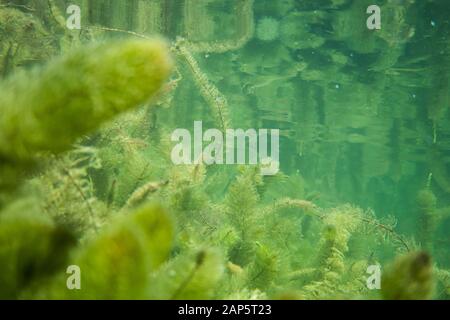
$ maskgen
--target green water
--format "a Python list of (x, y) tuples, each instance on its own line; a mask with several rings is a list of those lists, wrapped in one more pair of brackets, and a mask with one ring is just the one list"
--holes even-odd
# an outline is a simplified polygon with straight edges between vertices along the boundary
[[(400, 0), (323, 0), (315, 1), (285, 0), (126, 0), (53, 1), (50, 8), (37, 1), (0, 1), (0, 69), (3, 79), (45, 63), (58, 54), (67, 54), (88, 43), (127, 39), (147, 39), (159, 34), (168, 40), (175, 66), (169, 83), (157, 97), (76, 141), (75, 151), (67, 151), (52, 159), (47, 153), (12, 196), (8, 190), (1, 199), (4, 210), (31, 197), (39, 212), (74, 235), (75, 241), (68, 259), (43, 276), (39, 267), (15, 292), (2, 295), (26, 298), (121, 298), (180, 299), (185, 298), (240, 299), (271, 298), (327, 299), (334, 298), (404, 299), (419, 298), (448, 299), (450, 292), (450, 86), (450, 3), (446, 0), (424, 1)], [(175, 143), (170, 138), (175, 129), (186, 129), (193, 135), (194, 121), (202, 121), (204, 129), (279, 129), (279, 173), (270, 177), (259, 175), (260, 165), (175, 165), (170, 157)], [(128, 256), (127, 249), (103, 263), (87, 263), (97, 252), (108, 252), (117, 245), (101, 238), (115, 220), (147, 201), (161, 204), (173, 220), (174, 238), (163, 264), (151, 271), (150, 280), (140, 277), (146, 250)], [(60, 271), (70, 264), (81, 264), (81, 282), (85, 271), (94, 289), (66, 290)], [(64, 26), (67, 5), (76, 3), (81, 9), (81, 30), (69, 30)], [(366, 285), (368, 265), (381, 265), (383, 289), (370, 290)], [(369, 30), (367, 8), (376, 2), (380, 9), (381, 29)], [(117, 276), (108, 270), (101, 280), (92, 280), (95, 268), (111, 269), (116, 258), (123, 262)], [(418, 295), (405, 293), (409, 284), (418, 282)], [(397, 257), (397, 265), (390, 264)]]

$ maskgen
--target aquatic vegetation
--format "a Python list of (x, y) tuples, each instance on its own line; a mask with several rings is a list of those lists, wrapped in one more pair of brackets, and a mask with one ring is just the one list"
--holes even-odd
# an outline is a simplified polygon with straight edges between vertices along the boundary
[(202, 249), (193, 254), (181, 256), (171, 261), (152, 275), (152, 290), (148, 298), (155, 299), (210, 299), (215, 297), (214, 290), (222, 276), (224, 269), (222, 259), (219, 253), (213, 250), (206, 249)]
[(90, 133), (102, 122), (109, 120), (115, 115), (145, 102), (158, 90), (170, 71), (171, 62), (164, 53), (164, 44), (160, 42), (148, 42), (131, 40), (121, 44), (120, 46), (108, 44), (93, 45), (74, 52), (54, 61), (42, 70), (20, 73), (5, 81), (0, 89), (2, 93), (0, 103), (2, 110), (0, 118), (0, 147), (2, 179), (0, 183), (0, 189), (8, 188), (17, 181), (20, 172), (33, 166), (34, 158), (39, 152), (61, 152), (67, 150), (80, 136)]
[[(415, 23), (416, 15), (429, 7), (440, 8), (439, 2), (417, 4), (407, 0), (402, 8), (385, 0), (381, 8), (389, 13), (383, 23), (393, 26), (377, 32), (369, 31), (363, 22), (367, 1), (332, 0), (323, 3), (294, 1), (208, 0), (208, 6), (198, 1), (70, 1), (83, 7), (82, 30), (72, 33), (64, 29), (64, 1), (26, 1), (0, 1), (0, 111), (0, 298), (34, 299), (449, 299), (450, 263), (448, 252), (449, 185), (448, 73), (437, 71), (449, 69), (448, 46), (441, 24), (430, 27)], [(275, 128), (280, 130), (280, 170), (275, 176), (261, 176), (262, 165), (225, 165), (192, 161), (190, 165), (177, 165), (171, 161), (171, 131), (201, 120), (207, 128)], [(380, 266), (381, 289), (368, 288), (369, 269)], [(81, 288), (70, 288), (71, 270), (79, 270)], [(164, 33), (168, 41), (154, 39), (154, 33)]]
[(435, 231), (436, 225), (436, 198), (434, 194), (429, 190), (420, 190), (417, 196), (417, 202), (420, 216), (419, 221), (420, 230), (419, 233), (419, 240), (424, 248), (431, 252), (432, 250), (432, 240), (431, 238)]
[(31, 17), (16, 9), (12, 8), (5, 8), (0, 11), (0, 37), (2, 40), (0, 44), (0, 53), (2, 57), (0, 65), (0, 72), (1, 78), (4, 78), (16, 68), (34, 64), (40, 61), (44, 61), (50, 58), (56, 51), (52, 44), (53, 39), (51, 35), (42, 25), (41, 21), (35, 17)]
[(382, 294), (385, 299), (408, 300), (422, 300), (432, 298), (434, 287), (434, 278), (431, 259), (427, 253), (423, 252), (412, 252), (407, 255), (399, 257), (389, 268), (382, 279)]
[(76, 243), (75, 239), (68, 229), (65, 229), (54, 224), (48, 217), (44, 217), (34, 214), (29, 214), (23, 213), (31, 209), (37, 203), (29, 202), (17, 203), (10, 207), (2, 211), (0, 218), (0, 258), (2, 262), (0, 268), (1, 273), (0, 278), (0, 283), (1, 287), (0, 294), (0, 299), (8, 299), (19, 298), (22, 291), (37, 282), (42, 282), (49, 278), (60, 269), (65, 268), (69, 258), (69, 250), (74, 247)]
[(188, 48), (184, 43), (184, 39), (178, 39), (175, 45), (175, 49), (182, 55), (188, 64), (191, 70), (195, 80), (199, 88), (201, 94), (211, 107), (216, 120), (220, 127), (223, 132), (229, 127), (228, 110), (228, 105), (226, 97), (222, 95), (218, 89), (210, 82), (205, 74), (201, 70), (198, 65), (196, 61), (190, 52)]
[(152, 284), (149, 279), (150, 272), (154, 270), (166, 260), (172, 246), (173, 228), (171, 220), (164, 210), (157, 206), (148, 205), (139, 208), (122, 217), (118, 218), (97, 236), (83, 246), (72, 251), (69, 262), (79, 267), (82, 272), (83, 279), (82, 284), (84, 290), (69, 290), (64, 286), (67, 277), (65, 273), (57, 272), (51, 280), (39, 286), (34, 286), (23, 294), (25, 298), (70, 299), (121, 299), (130, 298), (141, 299), (147, 297), (147, 290)]

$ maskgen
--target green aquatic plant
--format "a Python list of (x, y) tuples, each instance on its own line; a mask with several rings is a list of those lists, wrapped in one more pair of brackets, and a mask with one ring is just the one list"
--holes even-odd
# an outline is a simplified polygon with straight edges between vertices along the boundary
[(69, 260), (69, 250), (75, 246), (76, 242), (75, 238), (70, 231), (54, 223), (47, 217), (39, 215), (35, 212), (30, 213), (32, 206), (37, 204), (29, 201), (22, 201), (9, 206), (0, 214), (0, 258), (2, 262), (0, 266), (0, 299), (17, 299), (23, 291), (32, 285), (42, 283), (49, 279), (55, 272), (66, 266)]
[(381, 292), (384, 299), (393, 300), (421, 300), (433, 298), (435, 283), (431, 258), (426, 252), (411, 252), (411, 253), (398, 257), (387, 269), (383, 274), (381, 284)]
[[(2, 124), (0, 149), (2, 156), (2, 189), (19, 182), (7, 179), (12, 177), (3, 173), (18, 175), (30, 165), (36, 163), (45, 152), (59, 153), (69, 149), (76, 139), (98, 127), (103, 122), (118, 114), (146, 101), (158, 91), (171, 69), (171, 62), (163, 43), (159, 41), (137, 41), (133, 40), (112, 44), (103, 44), (90, 46), (58, 59), (45, 68), (26, 73), (16, 75), (1, 86), (3, 93), (1, 100), (2, 113), (0, 119)], [(1, 250), (5, 269), (2, 288), (2, 296), (11, 298), (19, 296), (24, 289), (33, 285), (36, 277), (44, 278), (64, 265), (67, 255), (67, 244), (74, 243), (71, 233), (66, 233), (61, 228), (74, 212), (69, 213), (62, 223), (55, 216), (39, 217), (17, 214), (20, 199), (2, 211), (0, 227), (1, 245), (7, 247)], [(128, 222), (123, 221), (117, 230), (97, 239), (78, 254), (79, 263), (92, 272), (100, 272), (105, 263), (117, 263), (118, 256), (140, 254), (147, 262), (149, 268), (153, 268), (162, 262), (170, 248), (170, 224), (164, 221), (159, 209), (144, 209), (133, 216), (138, 228), (144, 229), (138, 239), (126, 236), (138, 232), (125, 229)], [(95, 210), (87, 196), (88, 192), (81, 180), (87, 173), (80, 164), (86, 159), (77, 156), (78, 163), (65, 166), (64, 162), (56, 160), (53, 178), (48, 172), (42, 179), (50, 179), (49, 185), (64, 198), (63, 202), (57, 202), (55, 213), (60, 214), (63, 204), (78, 202), (69, 198), (68, 185), (72, 188), (72, 194), (87, 206), (79, 209), (92, 219)], [(97, 275), (92, 274), (93, 289), (86, 294), (108, 293), (106, 284), (96, 283)], [(107, 285), (124, 285), (127, 293), (128, 271), (123, 280), (113, 281)], [(113, 243), (119, 239), (129, 241), (121, 244), (121, 249), (116, 251)], [(50, 193), (47, 210), (59, 196)], [(16, 245), (10, 247), (8, 238), (17, 239)], [(26, 77), (31, 77), (35, 81), (30, 88)], [(142, 265), (142, 275), (148, 274), (146, 265)], [(29, 203), (19, 208), (29, 212)], [(97, 255), (105, 245), (104, 257)], [(55, 226), (50, 217), (59, 222)], [(113, 82), (98, 79), (116, 79)], [(55, 181), (61, 177), (66, 177), (60, 182)], [(138, 277), (136, 283), (141, 283), (142, 278)], [(114, 270), (111, 264), (107, 269)], [(134, 263), (127, 263), (130, 268)]]
[[(449, 279), (444, 248), (434, 255), (437, 286), (435, 295), (430, 294), (429, 255), (413, 253), (417, 246), (408, 238), (417, 238), (423, 248), (437, 248), (438, 239), (429, 232), (441, 233), (450, 210), (444, 196), (447, 160), (439, 154), (447, 147), (435, 137), (445, 137), (445, 75), (431, 77), (440, 84), (438, 103), (426, 107), (440, 109), (432, 116), (434, 137), (421, 136), (430, 126), (422, 120), (414, 99), (423, 93), (418, 88), (429, 81), (427, 68), (418, 68), (426, 60), (417, 56), (406, 62), (406, 41), (415, 35), (408, 26), (412, 6), (397, 8), (387, 1), (389, 27), (380, 32), (368, 31), (363, 19), (367, 1), (333, 0), (324, 5), (295, 1), (230, 1), (230, 12), (218, 11), (214, 0), (206, 7), (186, 1), (181, 20), (165, 1), (71, 1), (83, 7), (83, 29), (75, 32), (64, 31), (62, 12), (67, 1), (26, 1), (26, 7), (0, 0), (0, 33), (5, 41), (0, 44), (0, 66), (11, 78), (1, 85), (0, 109), (5, 105), (6, 115), (0, 115), (0, 188), (4, 191), (21, 186), (15, 194), (0, 193), (0, 256), (6, 263), (0, 267), (0, 296), (8, 298), (121, 299), (253, 299), (284, 298), (295, 299), (448, 298)], [(259, 175), (259, 166), (173, 165), (170, 158), (171, 150), (170, 131), (201, 117), (223, 130), (237, 124), (247, 127), (279, 127), (286, 149), (282, 165), (284, 172), (270, 178)], [(420, 192), (414, 205), (405, 202), (399, 189), (406, 183), (413, 185), (421, 162), (428, 162), (435, 178), (425, 191)], [(367, 266), (383, 263), (400, 256), (386, 271), (382, 296), (366, 287)], [(150, 41), (148, 34), (165, 30), (175, 39), (170, 48), (176, 55), (176, 75), (164, 85), (171, 62), (166, 51)], [(36, 64), (60, 48), (68, 54), (35, 71), (27, 71), (22, 75), (11, 73), (29, 65), (26, 42), (34, 49)], [(408, 232), (401, 211), (413, 207), (423, 220), (416, 233)], [(66, 285), (68, 265), (81, 267), (81, 290), (69, 290)], [(140, 38), (111, 44), (94, 44), (71, 51), (83, 41), (111, 37)], [(415, 159), (409, 152), (419, 155), (431, 145), (430, 159)], [(36, 32), (25, 33), (28, 14)], [(406, 70), (423, 70), (418, 76), (404, 77)], [(6, 29), (2, 21), (16, 20), (15, 25)], [(417, 34), (437, 39), (425, 29)], [(434, 47), (437, 52), (444, 50), (447, 44)], [(155, 46), (155, 57), (150, 52), (150, 46)], [(447, 57), (440, 59), (446, 68)], [(114, 115), (133, 109), (119, 117)], [(15, 247), (7, 246), (11, 238)]]
[(0, 7), (0, 39), (3, 39), (0, 43), (0, 79), (5, 78), (17, 68), (25, 68), (41, 62), (44, 62), (58, 51), (54, 44), (55, 38), (50, 31), (45, 28), (45, 24), (37, 18), (21, 11), (17, 7), (11, 6), (9, 7)]
[(150, 299), (173, 299), (177, 300), (181, 299), (209, 299), (217, 297), (215, 293), (224, 270), (224, 264), (220, 252), (212, 249), (200, 249), (192, 253), (187, 253), (179, 256), (170, 261), (151, 276), (151, 286)]
[(419, 221), (418, 239), (423, 248), (428, 251), (432, 252), (432, 237), (435, 231), (437, 224), (436, 202), (436, 198), (432, 191), (428, 189), (420, 190), (417, 196), (417, 201), (419, 216)]
[(44, 170), (29, 182), (29, 188), (39, 194), (42, 201), (41, 209), (59, 225), (63, 226), (69, 229), (76, 235), (80, 237), (92, 231), (96, 231), (103, 223), (107, 214), (107, 208), (104, 203), (97, 200), (94, 193), (93, 185), (88, 173), (89, 171), (99, 167), (100, 165), (95, 149), (88, 147), (84, 147), (78, 146), (70, 153), (58, 158), (54, 157), (48, 160)]
[(51, 280), (38, 287), (36, 286), (24, 293), (24, 297), (59, 299), (128, 299), (133, 298), (138, 299), (147, 298), (152, 284), (149, 277), (152, 271), (156, 270), (168, 257), (173, 243), (173, 223), (171, 218), (161, 207), (154, 205), (146, 205), (117, 218), (112, 222), (96, 236), (72, 251), (67, 263), (79, 267), (82, 281), (80, 290), (68, 290), (65, 286), (67, 276), (62, 268)]
[(56, 153), (68, 150), (76, 139), (91, 132), (101, 124), (116, 115), (146, 102), (159, 90), (171, 71), (172, 63), (166, 52), (165, 43), (158, 41), (127, 40), (121, 43), (111, 44), (98, 44), (79, 49), (48, 64), (45, 68), (17, 74), (4, 82), (0, 88), (0, 105), (2, 109), (0, 117), (0, 158), (2, 159), (0, 189), (4, 190), (14, 186), (24, 171), (29, 171), (35, 164), (36, 157), (42, 152), (52, 152)]
[(258, 178), (258, 173), (254, 170), (246, 170), (244, 168), (242, 172), (230, 186), (227, 196), (226, 203), (226, 214), (232, 224), (240, 234), (240, 240), (236, 247), (232, 248), (231, 257), (232, 261), (239, 264), (247, 264), (252, 261), (255, 254), (255, 245), (256, 236), (260, 227), (257, 222), (262, 217), (258, 215), (263, 211), (258, 211), (257, 207), (259, 199), (255, 178)]
[(178, 38), (174, 46), (175, 50), (182, 56), (187, 63), (190, 69), (201, 94), (210, 107), (214, 116), (215, 120), (219, 125), (222, 131), (225, 131), (230, 125), (228, 103), (226, 98), (208, 78), (200, 69), (198, 63), (190, 51), (188, 43), (182, 38)]
[(280, 269), (279, 263), (279, 259), (276, 255), (275, 251), (264, 245), (256, 242), (255, 247), (255, 251), (253, 260), (248, 268), (248, 281), (247, 285), (249, 288), (256, 289), (263, 291), (271, 288), (281, 274)]
[(314, 273), (312, 282), (306, 285), (303, 290), (306, 296), (310, 295), (318, 297), (330, 295), (337, 287), (341, 286), (342, 278), (347, 270), (346, 261), (346, 255), (349, 249), (349, 242), (350, 238), (356, 231), (361, 222), (360, 217), (362, 213), (360, 209), (349, 206), (345, 206), (333, 210), (324, 216), (324, 227), (322, 233), (317, 264), (319, 267)]

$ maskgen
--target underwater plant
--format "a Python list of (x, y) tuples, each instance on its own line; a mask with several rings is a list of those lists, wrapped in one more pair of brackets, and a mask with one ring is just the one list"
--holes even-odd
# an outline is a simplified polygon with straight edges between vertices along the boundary
[(12, 187), (20, 177), (22, 172), (33, 168), (36, 155), (43, 152), (59, 152), (66, 151), (81, 136), (92, 132), (100, 123), (108, 120), (119, 113), (146, 102), (161, 86), (171, 69), (171, 63), (165, 52), (164, 43), (155, 41), (151, 42), (130, 40), (121, 44), (100, 44), (77, 50), (53, 62), (43, 69), (20, 73), (6, 80), (0, 88), (1, 94), (0, 103), (2, 110), (0, 117), (0, 158), (2, 159), (0, 189), (4, 190)]
[(152, 271), (156, 270), (167, 258), (171, 249), (173, 237), (173, 223), (165, 210), (158, 206), (152, 205), (147, 205), (138, 208), (119, 218), (114, 221), (91, 241), (71, 252), (70, 264), (78, 266), (82, 273), (82, 290), (67, 290), (64, 285), (67, 277), (65, 272), (55, 273), (54, 277), (47, 283), (32, 287), (24, 294), (24, 298), (71, 299), (143, 299), (148, 297), (148, 289), (153, 285), (149, 278)]
[[(426, 52), (410, 57), (406, 52), (439, 37), (427, 29), (412, 30), (410, 18), (430, 3), (413, 6), (410, 0), (400, 9), (387, 0), (382, 7), (393, 27), (374, 34), (354, 22), (363, 21), (366, 1), (334, 0), (316, 6), (316, 2), (239, 0), (226, 2), (208, 0), (208, 5), (186, 0), (177, 9), (172, 1), (96, 1), (74, 0), (83, 10), (82, 30), (71, 32), (64, 30), (64, 1), (0, 1), (0, 93), (0, 298), (28, 299), (448, 299), (450, 279), (448, 253), (448, 184), (446, 76), (424, 67)], [(201, 163), (179, 166), (171, 162), (171, 131), (200, 119), (222, 131), (234, 126), (280, 128), (283, 156), (279, 173), (271, 177), (261, 175), (261, 166), (225, 166)], [(381, 290), (370, 289), (366, 281), (369, 267), (382, 266)], [(70, 270), (80, 270), (79, 289), (70, 289)], [(439, 97), (427, 100), (425, 92), (439, 82)], [(448, 43), (432, 42), (435, 52), (447, 52)], [(428, 185), (417, 193), (416, 185), (423, 185), (424, 172), (429, 173)], [(171, 40), (155, 40), (152, 34), (162, 32)], [(439, 62), (448, 68), (448, 57), (441, 56)], [(64, 54), (43, 64), (58, 51)]]
[[(47, 153), (60, 153), (68, 149), (81, 136), (88, 133), (117, 114), (145, 102), (158, 91), (170, 72), (172, 64), (163, 42), (157, 41), (128, 40), (117, 43), (94, 45), (83, 48), (56, 60), (43, 69), (17, 74), (2, 84), (1, 113), (0, 121), (2, 125), (0, 146), (1, 150), (2, 193), (19, 184), (18, 178), (24, 173), (30, 173), (39, 159)], [(42, 281), (41, 275), (54, 272), (63, 265), (69, 244), (74, 243), (74, 236), (69, 232), (54, 226), (50, 220), (43, 218), (37, 213), (21, 216), (16, 211), (27, 209), (28, 203), (22, 204), (20, 199), (16, 204), (9, 204), (1, 213), (2, 221), (1, 226), (2, 266), (7, 268), (1, 278), (3, 297), (19, 297), (22, 291), (33, 285), (33, 281)], [(169, 249), (163, 249), (162, 242), (170, 243), (170, 236), (159, 239), (152, 229), (163, 230), (165, 224), (155, 221), (154, 227), (144, 214), (135, 214), (140, 226), (151, 228), (151, 237), (155, 237), (156, 242), (142, 243), (139, 254), (150, 260), (150, 266), (155, 266), (163, 260), (146, 254), (149, 248), (152, 255)], [(123, 252), (133, 253), (135, 245), (131, 242), (131, 247), (124, 246)], [(17, 244), (11, 247), (8, 243), (10, 237), (17, 239)], [(100, 288), (90, 293), (107, 292), (106, 288)], [(71, 183), (76, 184), (70, 172), (66, 171)], [(93, 251), (98, 258), (98, 248), (92, 243)], [(39, 238), (39, 249), (33, 246)], [(93, 256), (79, 259), (88, 259), (91, 264)], [(31, 86), (27, 82), (30, 78), (34, 80)], [(77, 190), (83, 195), (81, 187), (77, 185)], [(104, 240), (99, 239), (97, 243), (101, 244)], [(142, 269), (145, 275), (147, 268)]]
[(69, 251), (76, 246), (76, 240), (70, 231), (53, 223), (50, 218), (35, 213), (28, 213), (35, 203), (29, 201), (16, 204), (1, 212), (0, 219), (0, 267), (0, 299), (19, 299), (21, 293), (36, 282), (48, 280), (53, 274), (66, 267), (69, 259)]
[(435, 285), (431, 258), (426, 252), (412, 252), (406, 255), (398, 257), (388, 268), (383, 277), (381, 285), (383, 298), (390, 300), (418, 300), (431, 299), (433, 295), (434, 285)]

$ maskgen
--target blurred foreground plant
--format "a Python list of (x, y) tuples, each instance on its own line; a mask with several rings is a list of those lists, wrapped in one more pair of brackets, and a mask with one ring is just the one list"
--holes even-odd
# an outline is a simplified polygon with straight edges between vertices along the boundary
[(77, 139), (99, 127), (100, 124), (123, 112), (146, 102), (159, 90), (171, 71), (172, 63), (164, 43), (160, 41), (129, 40), (119, 43), (96, 44), (75, 51), (51, 62), (44, 68), (17, 74), (5, 81), (0, 86), (0, 192), (15, 187), (23, 174), (30, 171), (36, 164), (36, 158), (41, 154), (47, 152), (57, 153), (68, 150)]

